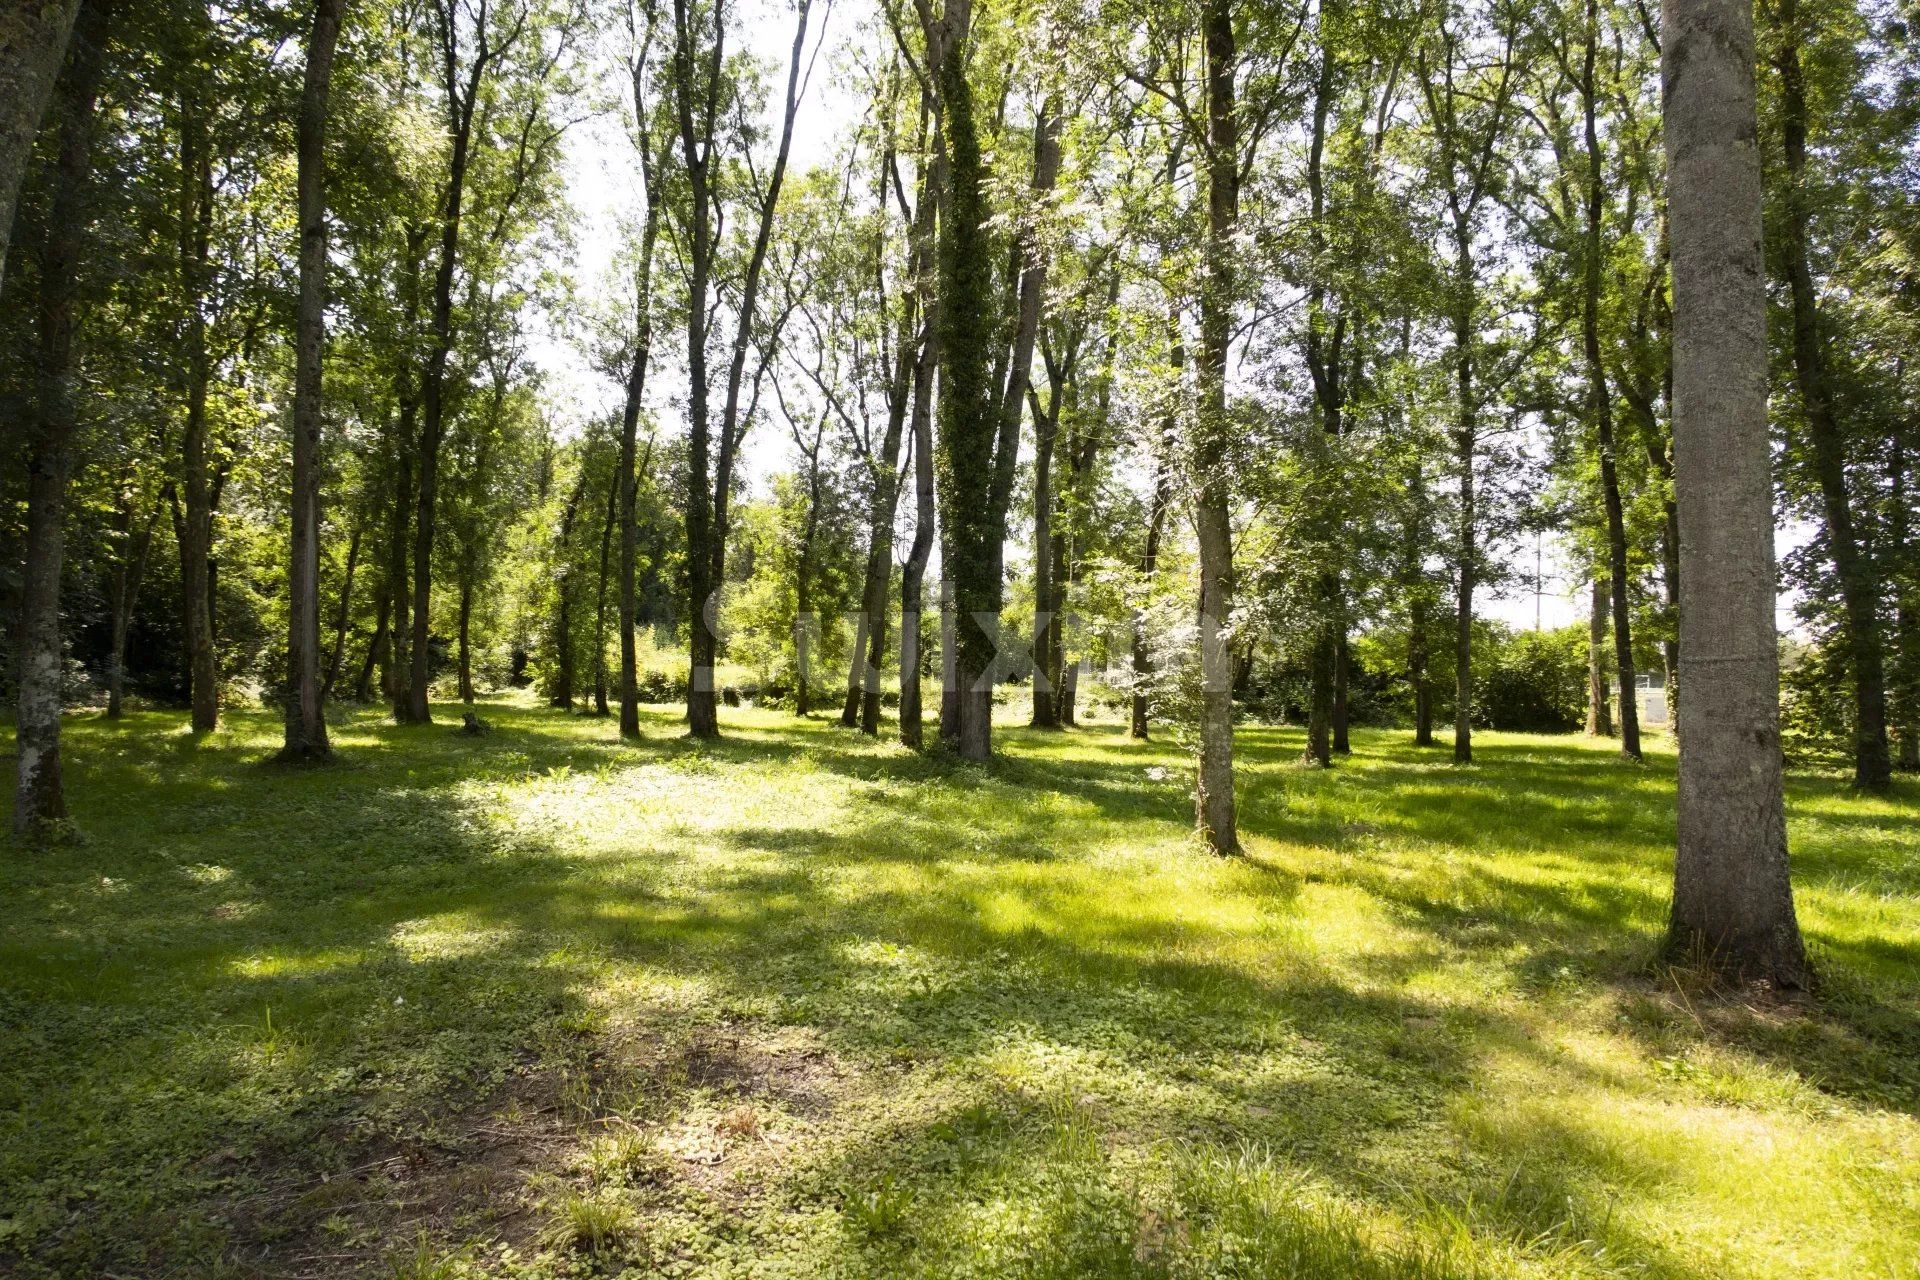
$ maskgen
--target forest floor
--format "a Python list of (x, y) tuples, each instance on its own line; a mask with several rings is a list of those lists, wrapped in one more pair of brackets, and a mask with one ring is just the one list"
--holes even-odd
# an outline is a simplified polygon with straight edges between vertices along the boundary
[(1010, 730), (992, 768), (962, 767), (770, 710), (726, 710), (722, 743), (688, 743), (671, 708), (649, 709), (644, 744), (621, 746), (614, 723), (503, 700), (482, 706), (491, 734), (392, 726), (369, 710), (335, 729), (339, 766), (295, 771), (268, 763), (280, 731), (271, 715), (241, 712), (200, 740), (171, 712), (69, 721), (68, 793), (85, 841), (45, 851), (0, 846), (0, 1275), (495, 1277), (499, 1276), (1092, 1277), (1920, 1277), (1920, 787), (1861, 799), (1838, 776), (1795, 774), (1788, 798), (1801, 917), (1826, 984), (1807, 1002), (1714, 992), (1651, 964), (1670, 887), (1673, 757), (1637, 769), (1581, 739), (1484, 734), (1470, 770), (1396, 732), (1363, 732), (1337, 770), (1301, 769), (1299, 733), (1248, 726), (1239, 737), (1245, 859), (1217, 861), (1190, 842), (1186, 767), (1175, 745), (1130, 743), (1111, 721), (1061, 735)]

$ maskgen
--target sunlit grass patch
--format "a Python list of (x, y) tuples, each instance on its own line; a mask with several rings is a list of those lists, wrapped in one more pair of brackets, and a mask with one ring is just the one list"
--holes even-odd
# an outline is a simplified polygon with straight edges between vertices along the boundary
[(496, 730), (479, 739), (357, 715), (335, 727), (340, 767), (302, 772), (261, 767), (278, 744), (272, 716), (235, 714), (223, 733), (191, 741), (162, 713), (70, 723), (72, 798), (86, 844), (0, 858), (0, 1268), (34, 1274), (287, 1273), (299, 1256), (330, 1256), (332, 1273), (555, 1277), (628, 1265), (687, 1275), (1072, 1277), (1899, 1276), (1920, 1250), (1920, 805), (1909, 781), (1887, 799), (1852, 796), (1839, 779), (1795, 775), (1789, 799), (1801, 916), (1827, 980), (1818, 1002), (1794, 1007), (1713, 998), (1650, 967), (1671, 869), (1673, 758), (1625, 767), (1605, 743), (1489, 733), (1468, 771), (1392, 732), (1362, 732), (1338, 769), (1300, 769), (1298, 731), (1247, 727), (1240, 742), (1245, 859), (1206, 856), (1191, 839), (1188, 763), (1167, 743), (1135, 744), (1109, 721), (1066, 734), (1006, 731), (993, 767), (960, 766), (766, 708), (726, 709), (721, 743), (688, 743), (671, 708), (648, 708), (640, 745), (621, 744), (614, 722), (503, 700), (482, 708)]

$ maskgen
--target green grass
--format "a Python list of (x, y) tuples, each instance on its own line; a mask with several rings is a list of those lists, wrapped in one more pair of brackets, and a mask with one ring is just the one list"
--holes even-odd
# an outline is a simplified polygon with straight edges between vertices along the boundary
[(1485, 734), (1467, 771), (1388, 732), (1357, 734), (1355, 758), (1327, 774), (1297, 768), (1297, 733), (1248, 727), (1239, 738), (1245, 860), (1210, 859), (1190, 842), (1185, 764), (1170, 744), (1134, 745), (1110, 722), (1063, 735), (1009, 731), (992, 769), (955, 766), (772, 711), (726, 711), (722, 744), (690, 745), (666, 707), (646, 715), (646, 743), (622, 747), (612, 723), (496, 701), (484, 738), (357, 717), (336, 730), (340, 767), (295, 771), (268, 764), (279, 730), (259, 713), (197, 741), (171, 713), (69, 722), (68, 787), (85, 843), (0, 856), (0, 1274), (189, 1276), (751, 1275), (913, 1277), (1902, 1277), (1920, 1273), (1920, 796), (1857, 797), (1836, 776), (1794, 776), (1789, 800), (1801, 916), (1827, 984), (1812, 1005), (1722, 999), (1650, 967), (1671, 871), (1673, 759), (1634, 769), (1581, 740)]

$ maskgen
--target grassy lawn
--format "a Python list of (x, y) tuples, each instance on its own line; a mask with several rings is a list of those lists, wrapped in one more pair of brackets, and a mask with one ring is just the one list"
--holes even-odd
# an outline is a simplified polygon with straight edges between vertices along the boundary
[(268, 764), (279, 726), (255, 712), (196, 742), (177, 713), (69, 721), (68, 791), (86, 843), (45, 852), (0, 845), (0, 1275), (663, 1276), (1920, 1277), (1920, 788), (1863, 800), (1833, 776), (1794, 776), (1789, 799), (1801, 917), (1827, 985), (1810, 1005), (1715, 999), (1647, 964), (1663, 920), (1671, 858), (1673, 759), (1634, 769), (1582, 740), (1486, 734), (1468, 771), (1394, 733), (1359, 733), (1354, 760), (1327, 774), (1297, 768), (1298, 733), (1248, 727), (1240, 737), (1246, 860), (1217, 862), (1191, 845), (1184, 759), (1171, 744), (1135, 745), (1111, 722), (1063, 735), (1010, 731), (993, 769), (960, 768), (772, 711), (725, 711), (722, 744), (689, 745), (670, 707), (652, 709), (639, 748), (619, 745), (614, 724), (502, 701), (484, 738), (355, 718), (335, 731), (343, 766), (301, 773)]

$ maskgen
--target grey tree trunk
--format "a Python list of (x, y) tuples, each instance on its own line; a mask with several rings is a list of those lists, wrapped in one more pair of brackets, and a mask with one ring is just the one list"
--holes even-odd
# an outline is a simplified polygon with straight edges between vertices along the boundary
[[(1920, 589), (1911, 540), (1909, 449), (1905, 436), (1896, 434), (1889, 457), (1888, 474), (1891, 513), (1888, 522), (1888, 561), (1905, 569), (1895, 580), (1893, 648), (1893, 679), (1890, 690), (1890, 717), (1895, 743), (1894, 767), (1902, 772), (1920, 772)], [(1905, 374), (1904, 361), (1897, 377)]]
[(19, 677), (16, 727), (17, 765), (14, 832), (29, 839), (57, 834), (66, 822), (60, 743), (62, 652), (60, 620), (60, 584), (64, 555), (64, 496), (72, 460), (72, 439), (76, 417), (74, 353), (75, 289), (84, 236), (95, 116), (107, 19), (104, 5), (89, 5), (58, 88), (59, 140), (45, 234), (39, 249), (36, 373), (38, 395), (30, 448), (25, 570), (21, 594)]
[(1666, 0), (1663, 10), (1662, 69), (1674, 288), (1674, 405), (1675, 476), (1681, 535), (1681, 668), (1687, 723), (1681, 742), (1674, 893), (1666, 949), (1671, 956), (1703, 960), (1723, 972), (1799, 989), (1811, 979), (1793, 905), (1784, 822), (1779, 714), (1772, 495), (1767, 418), (1767, 329), (1751, 0)]
[(472, 579), (468, 567), (464, 566), (458, 586), (456, 661), (458, 697), (463, 704), (471, 706), (476, 699), (471, 674), (471, 621), (473, 601)]
[(1335, 639), (1332, 705), (1332, 733), (1331, 749), (1334, 755), (1350, 755), (1350, 691), (1351, 657), (1349, 637), (1343, 619)]
[(1883, 640), (1880, 619), (1880, 586), (1874, 561), (1857, 532), (1847, 473), (1847, 441), (1835, 409), (1817, 296), (1809, 262), (1810, 216), (1806, 186), (1808, 111), (1799, 46), (1798, 0), (1782, 0), (1777, 11), (1782, 132), (1786, 163), (1786, 225), (1780, 241), (1790, 288), (1795, 375), (1822, 500), (1827, 548), (1838, 580), (1844, 614), (1843, 639), (1853, 688), (1854, 786), (1881, 792), (1891, 784), (1891, 764), (1887, 735)]
[(321, 687), (321, 696), (323, 703), (332, 697), (344, 656), (346, 636), (351, 619), (353, 589), (366, 518), (364, 506), (356, 517), (351, 534), (334, 623), (334, 635)]
[(1202, 684), (1195, 802), (1196, 830), (1212, 850), (1223, 855), (1239, 853), (1234, 791), (1232, 677), (1229, 633), (1234, 587), (1226, 447), (1228, 433), (1226, 367), (1232, 327), (1234, 240), (1238, 224), (1239, 166), (1238, 124), (1235, 112), (1236, 39), (1230, 0), (1206, 0), (1202, 15), (1207, 85), (1207, 283), (1201, 294), (1201, 336), (1198, 371), (1202, 399), (1192, 454), (1199, 579), (1198, 618)]
[(1582, 324), (1590, 406), (1598, 438), (1601, 481), (1608, 537), (1612, 619), (1619, 693), (1620, 750), (1624, 758), (1642, 760), (1630, 626), (1628, 553), (1621, 488), (1618, 474), (1612, 400), (1600, 346), (1601, 269), (1605, 188), (1603, 161), (1597, 123), (1598, 110), (1595, 68), (1599, 35), (1598, 0), (1586, 0), (1586, 30), (1581, 81), (1587, 161), (1586, 238), (1584, 258)]
[(1058, 646), (1058, 593), (1055, 580), (1054, 498), (1052, 480), (1052, 466), (1057, 429), (1059, 400), (1057, 390), (1053, 399), (1054, 412), (1044, 414), (1035, 405), (1034, 518), (1033, 536), (1035, 617), (1032, 650), (1033, 665), (1030, 728), (1060, 728), (1055, 650)]
[[(927, 300), (922, 339), (916, 366), (911, 423), (915, 502), (915, 533), (901, 577), (902, 616), (899, 663), (900, 677), (899, 735), (902, 745), (918, 750), (923, 746), (923, 709), (920, 653), (925, 574), (937, 536), (936, 522), (932, 392), (938, 363), (938, 297)], [(926, 199), (938, 203), (940, 167), (936, 156), (933, 186)]]
[[(1155, 459), (1156, 473), (1140, 567), (1140, 589), (1143, 598), (1132, 619), (1132, 664), (1133, 684), (1130, 732), (1134, 739), (1147, 740), (1150, 728), (1150, 700), (1144, 688), (1153, 671), (1146, 626), (1146, 597), (1151, 593), (1165, 522), (1172, 498), (1171, 458), (1167, 455), (1172, 448), (1175, 420), (1170, 413), (1162, 426), (1162, 455)], [(1172, 327), (1171, 364), (1176, 373), (1184, 367), (1185, 351), (1176, 320)]]
[[(1472, 763), (1472, 634), (1473, 600), (1478, 564), (1476, 492), (1477, 406), (1472, 380), (1473, 309), (1469, 300), (1455, 318), (1457, 417), (1453, 432), (1459, 503), (1456, 529), (1457, 579), (1454, 637), (1455, 695), (1453, 757), (1456, 764)], [(1472, 270), (1464, 232), (1460, 252), (1467, 271)], [(1462, 287), (1471, 292), (1470, 279)]]
[(214, 199), (211, 152), (207, 121), (196, 107), (182, 102), (179, 206), (178, 210), (179, 266), (188, 312), (184, 330), (187, 405), (182, 441), (182, 484), (184, 507), (180, 544), (191, 701), (191, 729), (198, 734), (217, 728), (220, 690), (213, 624), (212, 516), (213, 504), (208, 464), (208, 395), (212, 372), (206, 318), (210, 280), (211, 229)]
[(422, 269), (428, 240), (425, 223), (411, 223), (406, 230), (400, 282), (404, 343), (395, 376), (396, 412), (392, 435), (394, 487), (385, 593), (391, 600), (389, 642), (383, 661), (383, 693), (389, 698), (395, 722), (406, 723), (409, 717), (411, 662), (411, 586), (409, 569), (415, 490), (414, 479), (419, 393), (413, 350), (418, 337)]
[(619, 730), (622, 740), (640, 739), (636, 636), (638, 536), (636, 521), (637, 490), (641, 475), (636, 463), (638, 422), (643, 408), (652, 342), (651, 270), (658, 235), (661, 199), (646, 94), (647, 58), (654, 36), (654, 11), (649, 5), (644, 48), (629, 65), (640, 153), (642, 182), (647, 203), (635, 280), (635, 347), (626, 382), (618, 466), (620, 538), (617, 626), (620, 634)]
[(1591, 582), (1589, 632), (1588, 696), (1589, 700), (1586, 731), (1589, 736), (1612, 736), (1614, 732), (1610, 688), (1606, 670), (1606, 653), (1610, 604), (1610, 587), (1606, 578), (1596, 577)]
[(35, 140), (63, 63), (81, 0), (44, 0), (38, 3), (13, 3), (0, 12), (0, 102), (6, 105), (0, 109), (0, 281), (3, 277), (19, 189), (30, 164)]
[(292, 466), (288, 656), (289, 691), (282, 758), (288, 760), (323, 760), (331, 754), (324, 714), (320, 669), (319, 573), (321, 443), (327, 254), (325, 171), (326, 118), (332, 67), (346, 0), (315, 0), (297, 128), (297, 206), (299, 250), (292, 427)]

